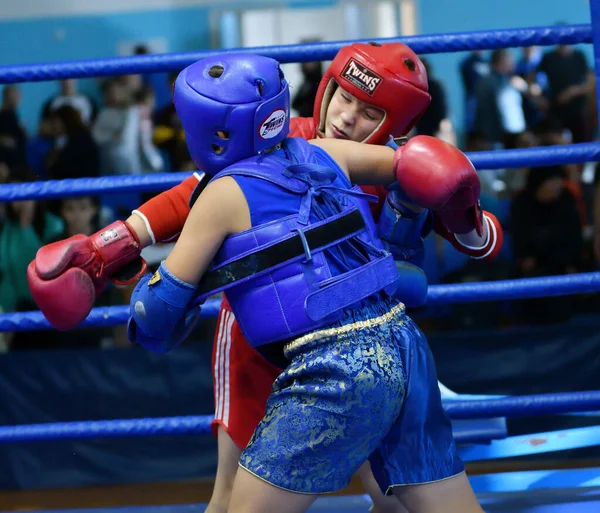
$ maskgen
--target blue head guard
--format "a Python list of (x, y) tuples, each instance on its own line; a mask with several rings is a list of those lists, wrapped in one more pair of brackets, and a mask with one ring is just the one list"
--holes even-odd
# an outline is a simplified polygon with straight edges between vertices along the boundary
[(208, 57), (189, 66), (180, 73), (176, 81), (174, 91), (174, 103), (183, 126), (190, 155), (199, 169), (211, 175), (238, 161), (261, 153), (273, 147), (287, 137), (289, 132), (289, 89), (278, 62), (270, 58), (247, 54), (223, 54)]

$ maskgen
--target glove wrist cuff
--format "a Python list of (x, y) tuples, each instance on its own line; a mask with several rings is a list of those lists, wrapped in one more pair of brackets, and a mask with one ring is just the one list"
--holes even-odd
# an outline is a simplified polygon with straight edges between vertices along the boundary
[(139, 238), (135, 232), (129, 224), (123, 221), (116, 221), (89, 237), (92, 243), (101, 256), (108, 275), (141, 256), (141, 246)]
[(458, 235), (463, 235), (475, 231), (481, 237), (483, 233), (483, 213), (479, 206), (479, 201), (477, 203), (463, 210), (445, 210), (435, 212), (440, 219), (445, 228), (451, 233)]
[(155, 290), (158, 298), (177, 308), (183, 308), (187, 306), (195, 294), (196, 287), (178, 278), (170, 272), (163, 260), (158, 269), (150, 280), (148, 285), (151, 289), (160, 282), (160, 286), (157, 286)]

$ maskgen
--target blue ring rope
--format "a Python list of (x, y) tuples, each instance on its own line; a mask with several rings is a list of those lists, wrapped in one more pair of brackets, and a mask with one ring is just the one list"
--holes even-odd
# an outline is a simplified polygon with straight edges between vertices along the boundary
[[(0, 202), (5, 202), (43, 198), (47, 199), (126, 192), (151, 192), (165, 190), (177, 185), (194, 173), (191, 172), (178, 172), (174, 173), (162, 173), (143, 175), (134, 175), (42, 181), (16, 184), (5, 184), (0, 186)], [(511, 150), (503, 150), (466, 153), (477, 170), (485, 170), (583, 163), (600, 160), (600, 142), (574, 144)]]
[[(178, 71), (198, 60), (214, 54), (230, 52), (255, 53), (274, 58), (283, 63), (293, 63), (332, 60), (341, 47), (358, 41), (341, 41), (304, 44), (256, 47), (138, 56), (131, 56), (49, 63), (39, 63), (19, 65), (6, 65), (0, 67), (0, 84), (47, 81), (69, 78), (79, 78)], [(411, 36), (396, 38), (383, 38), (358, 40), (364, 42), (374, 41), (381, 44), (400, 41), (408, 45), (418, 54), (455, 52), (462, 51), (534, 46), (551, 46), (556, 44), (571, 45), (592, 42), (591, 24), (580, 24), (579, 25), (549, 26), (526, 28)]]
[[(209, 433), (213, 415), (201, 416), (182, 416), (166, 418), (154, 418), (89, 421), (23, 425), (11, 426), (0, 426), (0, 443), (29, 442), (51, 440), (75, 440), (100, 438), (163, 436)], [(530, 416), (600, 410), (600, 392), (596, 391), (511, 397), (499, 399), (472, 401), (453, 401), (443, 405), (452, 419), (475, 419), (499, 417)]]
[(435, 305), (451, 303), (459, 303), (500, 300), (570, 295), (584, 293), (588, 293), (600, 291), (600, 272), (592, 272), (567, 275), (492, 281), (484, 282), (462, 283), (443, 285), (436, 285), (429, 287), (427, 305)]
[(462, 401), (458, 400), (444, 401), (444, 407), (449, 416), (454, 419), (473, 419), (503, 417), (525, 417), (596, 411), (600, 411), (600, 391), (576, 392), (519, 396), (492, 399), (471, 401)]
[[(567, 275), (485, 282), (438, 285), (429, 286), (427, 304), (432, 305), (475, 302), (566, 295), (600, 291), (600, 272)], [(16, 312), (0, 314), (0, 332), (11, 332), (53, 329), (40, 311)], [(129, 316), (129, 306), (95, 307), (80, 327), (100, 326), (105, 327), (127, 324)], [(217, 317), (221, 301), (216, 299), (207, 301), (202, 307), (202, 317)]]

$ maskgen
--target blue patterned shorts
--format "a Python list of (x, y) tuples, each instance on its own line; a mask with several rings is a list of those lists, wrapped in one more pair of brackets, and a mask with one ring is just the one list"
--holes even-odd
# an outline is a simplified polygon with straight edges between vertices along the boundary
[[(325, 329), (310, 333), (287, 344), (284, 352), (290, 363), (276, 381), (267, 404), (266, 413), (241, 457), (240, 465), (258, 477), (278, 487), (300, 493), (320, 494), (344, 489), (359, 467), (369, 458), (382, 490), (387, 491), (390, 486), (442, 479), (462, 471), (462, 464), (456, 455), (451, 426), (443, 411), (432, 359), (424, 369), (418, 362), (415, 369), (413, 354), (420, 358), (422, 346), (431, 358), (424, 336), (405, 314), (404, 305), (385, 300), (371, 303), (364, 307), (346, 312), (344, 319)], [(426, 389), (429, 395), (420, 399), (428, 404), (420, 404), (415, 394)], [(411, 418), (413, 407), (418, 411), (419, 419)], [(415, 469), (425, 465), (433, 465), (433, 469)], [(429, 388), (429, 382), (434, 384), (436, 395)], [(441, 443), (442, 447), (431, 447), (432, 443)], [(413, 376), (414, 371), (428, 374)], [(397, 462), (396, 458), (411, 459)], [(407, 409), (407, 397), (411, 399)]]

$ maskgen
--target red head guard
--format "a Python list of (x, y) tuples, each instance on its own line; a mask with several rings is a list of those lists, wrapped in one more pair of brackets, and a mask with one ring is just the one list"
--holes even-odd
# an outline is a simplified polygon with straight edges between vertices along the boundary
[(392, 43), (383, 45), (360, 43), (355, 43), (340, 50), (325, 73), (319, 85), (313, 113), (318, 136), (323, 136), (325, 119), (330, 100), (338, 85), (358, 99), (384, 111), (385, 115), (375, 130), (362, 142), (376, 144), (386, 144), (390, 135), (397, 137), (407, 134), (423, 114), (431, 100), (428, 90), (427, 74), (423, 63), (409, 47), (401, 43)]

